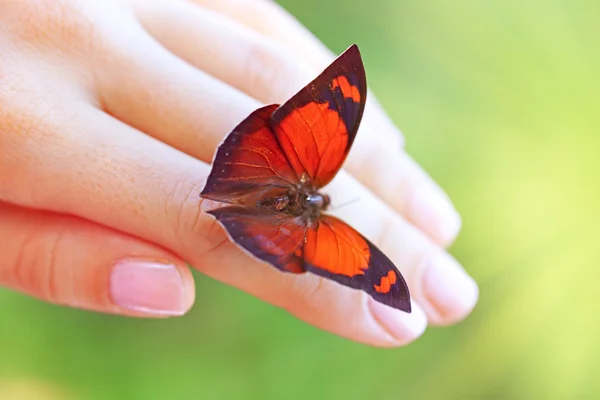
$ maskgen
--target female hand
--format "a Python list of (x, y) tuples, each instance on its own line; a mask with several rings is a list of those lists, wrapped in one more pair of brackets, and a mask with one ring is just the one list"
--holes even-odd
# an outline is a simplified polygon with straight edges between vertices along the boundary
[(263, 103), (281, 103), (311, 80), (333, 59), (333, 55), (276, 4), (261, 0), (163, 0), (149, 1), (111, 0), (100, 2), (81, 0), (0, 1), (0, 285), (33, 295), (46, 301), (98, 311), (148, 317), (182, 315), (193, 305), (195, 285), (183, 259), (205, 274), (246, 291), (330, 332), (372, 345), (393, 346), (407, 343), (418, 337), (429, 323), (440, 325), (455, 323), (469, 313), (478, 297), (477, 285), (443, 249), (458, 234), (460, 219), (447, 197), (402, 149), (402, 138), (371, 95), (358, 136), (343, 170), (326, 190), (335, 199), (361, 199), (335, 213), (372, 240), (399, 266), (411, 289), (414, 311), (409, 315), (374, 302), (365, 294), (309, 274), (300, 276), (282, 273), (270, 266), (253, 260), (230, 242), (211, 216), (205, 214), (199, 198), (215, 148), (230, 129)]

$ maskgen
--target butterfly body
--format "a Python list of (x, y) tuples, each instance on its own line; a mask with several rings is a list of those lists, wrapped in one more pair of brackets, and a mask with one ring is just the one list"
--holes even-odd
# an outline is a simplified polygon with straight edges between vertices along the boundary
[(301, 182), (295, 186), (291, 186), (287, 191), (275, 196), (259, 199), (256, 203), (257, 208), (267, 212), (287, 214), (293, 216), (301, 216), (305, 220), (307, 225), (311, 225), (320, 217), (321, 212), (325, 211), (330, 203), (330, 199), (328, 195), (322, 194), (309, 183), (307, 178), (305, 183)]
[(366, 79), (358, 48), (354, 45), (340, 56), (314, 80), (283, 105), (267, 105), (253, 112), (230, 133), (219, 147), (215, 156), (212, 169), (201, 197), (229, 205), (209, 211), (224, 227), (231, 240), (253, 256), (287, 273), (313, 273), (352, 288), (362, 290), (379, 302), (410, 313), (410, 297), (407, 286), (399, 271), (388, 258), (367, 239), (343, 221), (325, 213), (331, 201), (328, 195), (320, 192), (321, 188), (331, 181), (343, 163), (353, 143), (363, 113), (366, 96)]

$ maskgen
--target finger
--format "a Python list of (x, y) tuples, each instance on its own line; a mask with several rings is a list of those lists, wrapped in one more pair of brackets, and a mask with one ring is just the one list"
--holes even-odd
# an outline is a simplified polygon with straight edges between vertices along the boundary
[[(274, 1), (256, 0), (187, 0), (198, 5), (203, 8), (217, 13), (246, 27), (251, 31), (258, 33), (262, 37), (267, 38), (283, 52), (288, 51), (294, 54), (300, 60), (308, 65), (313, 71), (313, 75), (323, 70), (337, 56), (330, 50), (303, 25)], [(391, 147), (401, 147), (403, 143), (403, 136), (383, 110), (375, 97), (370, 92), (364, 117), (364, 125), (371, 125), (373, 132), (384, 137)], [(272, 64), (266, 71), (276, 70), (277, 66)], [(258, 65), (258, 70), (265, 65)], [(260, 55), (260, 48), (256, 51)], [(309, 81), (305, 81), (299, 88)], [(264, 57), (270, 57), (269, 53)]]
[[(264, 103), (282, 103), (317, 75), (318, 71), (289, 49), (236, 22), (207, 10), (182, 2), (155, 3), (155, 8), (145, 8), (139, 12), (140, 18), (152, 35), (177, 55), (211, 75)], [(143, 111), (131, 112), (130, 107), (118, 107), (128, 122), (155, 135), (176, 137), (179, 143), (175, 146), (208, 162), (212, 157), (212, 150), (222, 139), (223, 131), (214, 128), (213, 120), (223, 117), (222, 110), (230, 110), (227, 126), (234, 126), (233, 117), (240, 115), (239, 121), (259, 105), (228, 87), (220, 87), (204, 74), (191, 70), (188, 66), (167, 55), (162, 55), (160, 60), (146, 65), (162, 65), (161, 71), (154, 70), (139, 76), (137, 88), (147, 87), (140, 83), (144, 80), (158, 82), (159, 87), (167, 86), (172, 89), (168, 95), (162, 96), (162, 104), (152, 103), (155, 107), (160, 107), (161, 113), (147, 109), (144, 103), (132, 101), (138, 91), (129, 85), (120, 87), (124, 94), (117, 97)], [(395, 133), (387, 137), (384, 132), (392, 132), (373, 123), (367, 112), (360, 132), (344, 167), (367, 187), (383, 198), (390, 205), (442, 246), (453, 241), (461, 226), (460, 217), (445, 194), (399, 146), (395, 146), (390, 138), (399, 136)], [(201, 144), (194, 138), (189, 139), (189, 145), (182, 143), (194, 132), (210, 132)], [(198, 104), (210, 104), (212, 112), (207, 114)], [(256, 2), (243, 2), (245, 8)], [(263, 8), (271, 3), (258, 2)], [(137, 116), (142, 116), (145, 124), (139, 122)], [(136, 80), (132, 78), (126, 81), (135, 84)], [(195, 105), (195, 111), (190, 110), (190, 105)]]
[[(72, 212), (86, 218), (103, 222), (118, 229), (145, 238), (175, 251), (206, 274), (245, 290), (274, 304), (288, 308), (294, 314), (324, 329), (367, 343), (386, 345), (405, 343), (419, 336), (423, 329), (425, 321), (417, 306), (411, 315), (402, 314), (386, 307), (389, 317), (385, 319), (395, 334), (392, 339), (373, 322), (373, 313), (364, 308), (359, 312), (348, 308), (351, 303), (346, 296), (364, 296), (354, 290), (349, 293), (340, 285), (320, 284), (321, 280), (313, 275), (299, 279), (279, 272), (268, 266), (250, 259), (229, 241), (213, 219), (200, 211), (198, 196), (208, 172), (208, 166), (142, 134), (97, 110), (79, 105), (69, 108), (78, 116), (72, 119), (68, 130), (62, 127), (62, 142), (53, 143), (66, 151), (59, 159), (44, 141), (54, 135), (42, 133), (34, 148), (21, 150), (15, 154), (31, 154), (0, 170), (12, 170), (18, 173), (0, 178), (53, 183), (38, 187), (35, 201), (61, 212)], [(396, 240), (408, 243), (405, 253), (393, 253), (396, 244), (383, 242), (382, 250), (389, 253), (413, 286), (418, 285), (423, 268), (419, 260), (425, 259), (432, 248), (406, 224), (402, 224), (392, 211), (378, 203), (373, 203), (373, 209), (368, 208), (373, 226), (381, 228), (388, 226), (385, 221), (395, 221)], [(467, 315), (474, 301), (471, 296), (467, 301), (449, 303), (450, 309), (430, 314), (437, 323), (450, 323)], [(341, 186), (331, 193), (333, 198), (346, 199), (350, 196), (370, 198), (367, 190), (357, 184)], [(25, 166), (37, 159), (46, 160), (47, 167), (33, 171)], [(61, 195), (63, 188), (78, 188), (67, 197)], [(316, 298), (328, 305), (317, 313)], [(89, 136), (83, 142), (78, 139), (77, 133), (86, 131)], [(352, 224), (361, 215), (349, 215), (346, 220)], [(382, 238), (372, 232), (368, 236), (380, 243)], [(71, 169), (70, 165), (81, 165), (79, 170)], [(48, 120), (41, 127), (53, 127)], [(461, 287), (449, 288), (460, 293)], [(104, 188), (98, 194), (96, 187)], [(379, 208), (388, 211), (376, 213)], [(312, 295), (318, 289), (320, 295)]]
[(133, 28), (128, 36), (133, 39), (122, 44), (119, 53), (110, 62), (96, 66), (101, 69), (96, 82), (98, 91), (104, 110), (127, 124), (156, 138), (165, 143), (194, 157), (207, 162), (211, 160), (217, 145), (229, 131), (253, 109), (260, 105), (256, 100), (225, 83), (183, 61), (162, 46), (142, 29)]
[[(358, 180), (344, 171), (340, 171), (337, 177), (323, 191), (331, 194), (332, 202), (331, 212), (343, 220), (350, 222), (353, 227), (370, 239), (383, 250), (386, 255), (391, 259), (404, 275), (411, 291), (411, 295), (424, 309), (430, 323), (434, 325), (449, 325), (464, 319), (473, 309), (478, 299), (478, 287), (474, 280), (468, 275), (460, 264), (440, 246), (397, 214), (377, 196), (362, 186)], [(336, 204), (342, 205), (337, 209)]]
[[(267, 84), (262, 86), (271, 87), (275, 85), (268, 78), (273, 75), (280, 76), (284, 84), (280, 90), (288, 90), (288, 94), (284, 95), (284, 101), (332, 62), (336, 55), (330, 50), (304, 26), (284, 9), (274, 1), (264, 0), (187, 0), (204, 8), (224, 16), (229, 20), (234, 21), (248, 29), (244, 29), (244, 35), (250, 35), (249, 31), (257, 33), (263, 43), (261, 46), (250, 47), (252, 54), (246, 60), (258, 59), (258, 62), (254, 61), (255, 68), (249, 70), (249, 76), (265, 76)], [(398, 150), (404, 146), (403, 135), (387, 115), (374, 95), (369, 91), (368, 99), (363, 119), (363, 127), (369, 127), (373, 137), (380, 136), (387, 144), (391, 148)], [(311, 78), (299, 83), (298, 89), (294, 89), (294, 78), (286, 75), (281, 69), (280, 62), (273, 62), (279, 52), (281, 58), (285, 58), (285, 54), (290, 52), (295, 55), (291, 65), (306, 65), (310, 67)], [(265, 39), (269, 40), (271, 51), (263, 51)], [(185, 58), (194, 51), (182, 51), (180, 55)], [(253, 92), (261, 92), (265, 89), (257, 86)], [(187, 46), (188, 41), (182, 41), (181, 46)], [(194, 15), (190, 9), (190, 16)], [(193, 32), (192, 28), (187, 31)]]
[[(0, 160), (0, 182), (7, 185), (23, 180), (41, 182), (32, 196), (17, 190), (13, 195), (13, 201), (32, 206), (44, 205), (54, 211), (72, 213), (148, 240), (173, 251), (205, 274), (246, 291), (268, 302), (287, 309), (296, 316), (325, 330), (365, 343), (381, 346), (395, 346), (408, 343), (421, 335), (426, 326), (426, 316), (417, 304), (413, 304), (413, 313), (407, 314), (372, 302), (362, 293), (310, 275), (299, 277), (282, 273), (267, 265), (250, 258), (230, 242), (212, 217), (202, 211), (199, 196), (209, 170), (209, 166), (156, 140), (89, 106), (78, 104), (68, 107), (72, 115), (68, 126), (47, 119), (38, 128), (52, 131), (34, 135), (35, 139), (21, 144), (15, 158)], [(29, 168), (43, 160), (45, 168)], [(80, 140), (80, 132), (86, 132), (85, 140)], [(69, 196), (64, 196), (65, 189), (69, 187)], [(55, 129), (60, 129), (61, 135), (56, 135)]]
[[(179, 109), (189, 109), (189, 104), (217, 103), (222, 96), (228, 100), (222, 106), (223, 110), (238, 110), (248, 106), (248, 113), (258, 107), (258, 103), (230, 87), (216, 81), (211, 77), (185, 64), (141, 35), (137, 48), (144, 49), (145, 58), (132, 57), (125, 66), (118, 67), (126, 72), (116, 89), (110, 89), (107, 81), (107, 90), (102, 95), (105, 104), (113, 115), (119, 116), (135, 126), (143, 125), (131, 116), (145, 116), (150, 122), (145, 122), (146, 129), (155, 137), (163, 141), (177, 143), (176, 147), (206, 161), (210, 160), (218, 142), (222, 140), (223, 133), (215, 134), (215, 126), (209, 126), (213, 113), (202, 114), (201, 118), (189, 118), (194, 112), (179, 113)], [(381, 194), (392, 198), (399, 189), (429, 195), (431, 188), (424, 185), (412, 187), (412, 181), (398, 178), (390, 180), (390, 161), (392, 173), (397, 170), (413, 171), (418, 168), (409, 158), (396, 159), (391, 155), (382, 162), (376, 163), (369, 160), (363, 160), (363, 164), (371, 166), (362, 168), (361, 176), (367, 178), (366, 174), (372, 174), (375, 178), (371, 182), (382, 187)], [(477, 289), (473, 282), (456, 262), (452, 260), (446, 264), (456, 264), (456, 268), (448, 267), (441, 270), (454, 270), (458, 280), (465, 277), (462, 281), (469, 290), (464, 289), (464, 297), (456, 301), (448, 302), (442, 296), (429, 310), (432, 320), (439, 324), (452, 323), (462, 318), (469, 313), (477, 298)], [(427, 243), (421, 234), (412, 229), (388, 208), (388, 214), (381, 220), (390, 219), (397, 220), (402, 227), (400, 236), (404, 235), (408, 243)], [(137, 97), (142, 97), (148, 87), (157, 88), (160, 94), (155, 101), (133, 101)], [(196, 125), (193, 129), (178, 130), (173, 128), (172, 121), (183, 120)], [(435, 250), (433, 245), (420, 245), (413, 248), (413, 254), (427, 254)], [(408, 274), (419, 275), (422, 267), (419, 263), (409, 262), (406, 268)], [(396, 209), (416, 211), (409, 201), (397, 202)], [(187, 97), (189, 90), (196, 83), (198, 90), (192, 90), (195, 96), (205, 96), (197, 101), (190, 102)], [(386, 154), (383, 150), (373, 146), (376, 141), (364, 141), (365, 147), (379, 154)], [(238, 119), (228, 118), (232, 121), (226, 125), (234, 126), (242, 117)], [(367, 191), (362, 186), (353, 193), (360, 194)], [(430, 213), (423, 213), (426, 218), (436, 218)], [(402, 263), (403, 254), (398, 254), (398, 263)], [(388, 172), (384, 177), (378, 178), (383, 172), (376, 168)], [(160, 68), (148, 68), (147, 65), (156, 65)], [(432, 203), (423, 202), (423, 209)], [(187, 145), (185, 140), (190, 140), (194, 145)], [(425, 174), (421, 179), (425, 183), (427, 178)], [(419, 300), (426, 301), (424, 294)], [(418, 239), (412, 240), (416, 232)], [(450, 288), (449, 292), (454, 293), (455, 289)], [(126, 111), (120, 108), (124, 105)]]
[(191, 306), (194, 299), (194, 284), (190, 271), (181, 260), (168, 252), (141, 240), (78, 218), (21, 208), (0, 201), (0, 285), (19, 291), (52, 303), (108, 313), (144, 317), (162, 317), (183, 315)]
[(462, 224), (461, 218), (446, 194), (420, 166), (405, 152), (390, 147), (380, 140), (371, 138), (364, 132), (358, 134), (348, 160), (345, 165), (345, 169), (407, 220), (426, 234), (432, 240), (439, 245), (445, 247), (451, 244), (457, 236)]
[(265, 36), (273, 39), (292, 49), (299, 54), (302, 54), (302, 58), (318, 69), (323, 69), (332, 61), (333, 53), (303, 25), (274, 1), (256, 0), (241, 1), (237, 0), (187, 0), (189, 1), (226, 16)]

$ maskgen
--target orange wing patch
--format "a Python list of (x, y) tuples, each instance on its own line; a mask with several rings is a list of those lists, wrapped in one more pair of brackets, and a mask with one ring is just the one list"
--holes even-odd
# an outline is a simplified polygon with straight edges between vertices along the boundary
[(343, 94), (345, 98), (352, 98), (352, 100), (358, 103), (361, 101), (361, 97), (359, 91), (357, 87), (353, 85), (351, 85), (346, 77), (342, 75), (333, 79), (331, 87), (334, 89), (339, 87)]
[(299, 178), (305, 172), (310, 176), (312, 181), (318, 186), (331, 180), (339, 168), (345, 157), (348, 144), (348, 136), (345, 124), (341, 119), (339, 113), (330, 109), (328, 103), (312, 102), (293, 110), (274, 128), (282, 148), (292, 168)]
[(365, 73), (357, 46), (352, 46), (317, 77), (275, 111), (270, 118), (270, 124), (284, 153), (298, 178), (305, 172), (310, 178), (312, 186), (318, 189), (331, 181), (344, 162), (356, 135), (363, 113), (367, 94)]
[(379, 293), (389, 293), (391, 287), (395, 284), (397, 279), (395, 274), (394, 271), (390, 270), (387, 275), (382, 277), (379, 285), (374, 285), (375, 290)]
[(363, 290), (377, 301), (400, 310), (410, 312), (411, 308), (410, 297), (407, 285), (399, 271), (394, 266), (392, 262), (376, 247), (346, 223), (330, 215), (321, 215), (319, 221), (309, 225), (306, 231), (304, 250), (304, 270), (335, 281), (343, 285), (353, 288)]
[(317, 228), (307, 230), (304, 254), (304, 258), (306, 262), (331, 274), (353, 277), (359, 275), (364, 275), (369, 266), (369, 262), (371, 254), (368, 244), (354, 229), (341, 221), (330, 216), (324, 216), (320, 222)]

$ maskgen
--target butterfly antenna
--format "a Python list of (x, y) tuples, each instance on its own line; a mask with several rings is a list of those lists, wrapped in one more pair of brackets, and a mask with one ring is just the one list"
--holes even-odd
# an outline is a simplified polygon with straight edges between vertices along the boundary
[(351, 204), (360, 200), (358, 197), (353, 199), (337, 205), (332, 206), (331, 210), (337, 210), (343, 207)]

